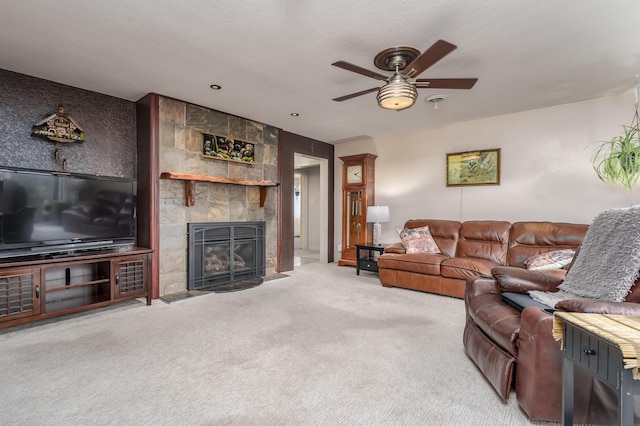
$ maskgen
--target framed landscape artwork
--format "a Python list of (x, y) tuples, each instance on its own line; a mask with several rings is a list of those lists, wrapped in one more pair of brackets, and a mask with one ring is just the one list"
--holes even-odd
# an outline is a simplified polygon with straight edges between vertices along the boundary
[(493, 149), (451, 153), (446, 153), (446, 163), (447, 181), (446, 186), (492, 185), (500, 185), (500, 148)]

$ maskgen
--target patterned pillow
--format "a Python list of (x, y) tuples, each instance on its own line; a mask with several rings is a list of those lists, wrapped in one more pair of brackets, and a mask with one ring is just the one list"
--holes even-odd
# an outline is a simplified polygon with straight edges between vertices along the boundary
[(403, 246), (405, 247), (406, 253), (441, 253), (438, 247), (430, 233), (428, 225), (419, 228), (396, 230), (402, 241)]
[(575, 254), (575, 251), (570, 249), (566, 249), (562, 250), (559, 250), (543, 253), (529, 257), (525, 262), (527, 269), (535, 270), (558, 269), (570, 264)]

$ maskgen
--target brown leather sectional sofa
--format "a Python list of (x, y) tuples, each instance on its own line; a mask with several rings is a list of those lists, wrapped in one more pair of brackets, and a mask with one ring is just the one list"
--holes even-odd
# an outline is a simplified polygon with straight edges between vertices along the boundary
[[(408, 220), (404, 227), (411, 228), (428, 226), (442, 254), (406, 254), (401, 243), (388, 246), (378, 260), (381, 281), (383, 285), (400, 287), (465, 298), (466, 321), (463, 339), (464, 350), (505, 402), (514, 387), (520, 408), (533, 420), (562, 420), (562, 354), (559, 343), (553, 337), (553, 315), (541, 307), (531, 306), (518, 310), (503, 299), (503, 293), (527, 294), (531, 290), (555, 291), (569, 269), (536, 271), (526, 269), (525, 262), (529, 257), (540, 253), (568, 248), (579, 249), (589, 225), (548, 222), (529, 222), (477, 221), (461, 222), (442, 220)], [(582, 423), (611, 424), (616, 420), (617, 399), (612, 389), (592, 377), (578, 366), (574, 367), (575, 396), (574, 421)], [(617, 303), (583, 299), (561, 301), (555, 308), (567, 311), (632, 315), (640, 315), (640, 278), (624, 302)], [(636, 397), (636, 415), (633, 424), (640, 424), (640, 399)]]
[[(384, 254), (378, 257), (379, 277), (383, 286), (404, 288), (463, 298), (466, 286), (466, 279), (474, 277), (490, 277), (492, 268), (500, 266), (512, 266), (524, 268), (526, 260), (531, 256), (545, 252), (563, 249), (576, 249), (581, 243), (589, 225), (551, 222), (520, 222), (512, 223), (505, 221), (470, 221), (462, 222), (447, 220), (414, 219), (406, 222), (404, 227), (409, 229), (428, 226), (431, 234), (442, 254), (420, 253), (406, 253), (401, 243), (393, 244), (385, 248)], [(565, 270), (555, 272), (561, 276), (565, 274)]]

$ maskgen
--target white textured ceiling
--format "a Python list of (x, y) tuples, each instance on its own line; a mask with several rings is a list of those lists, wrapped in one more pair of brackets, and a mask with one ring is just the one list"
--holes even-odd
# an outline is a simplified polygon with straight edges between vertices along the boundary
[[(640, 70), (640, 1), (636, 0), (275, 0), (111, 0), (105, 1), (67, 0), (5, 0), (0, 11), (0, 68), (2, 68), (134, 101), (151, 91), (269, 124), (297, 134), (332, 143), (368, 136), (374, 137), (467, 120), (619, 94), (631, 89)], [(420, 89), (417, 105), (399, 113), (378, 108), (373, 93), (339, 103), (330, 99), (381, 85), (379, 81), (330, 65), (340, 59), (384, 74), (373, 65), (374, 55), (389, 47), (407, 45), (423, 51), (440, 38), (457, 45), (458, 49), (421, 74), (419, 78), (478, 77), (478, 82), (472, 90)], [(448, 97), (437, 110), (423, 100), (434, 93)], [(217, 93), (208, 88), (213, 82), (224, 86)]]

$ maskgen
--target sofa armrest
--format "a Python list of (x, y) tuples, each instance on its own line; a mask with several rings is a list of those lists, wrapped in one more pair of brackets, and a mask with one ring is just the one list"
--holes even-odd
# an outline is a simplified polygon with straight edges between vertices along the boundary
[(517, 349), (517, 361), (515, 385), (518, 404), (532, 419), (560, 419), (562, 415), (562, 353), (559, 342), (553, 338), (553, 316), (540, 308), (531, 306), (524, 309), (521, 314), (520, 329), (516, 343)]
[(492, 278), (480, 277), (469, 277), (466, 281), (466, 291), (465, 293), (466, 297), (471, 297), (480, 295), (485, 294), (501, 294), (500, 288), (496, 280)]
[(571, 299), (560, 301), (555, 305), (555, 309), (571, 312), (593, 313), (602, 314), (627, 315), (636, 315), (640, 316), (640, 304), (629, 302), (611, 302), (580, 298), (578, 299)]
[(491, 269), (492, 274), (499, 284), (503, 292), (508, 292), (525, 294), (532, 290), (555, 292), (559, 284), (563, 283), (564, 277), (559, 275), (546, 273), (538, 270), (529, 270), (517, 267), (512, 267), (504, 266)]
[(402, 243), (394, 243), (385, 247), (384, 252), (385, 253), (393, 253), (402, 254), (406, 253), (406, 251)]
[(535, 306), (528, 306), (521, 313), (521, 329), (525, 329), (530, 336), (538, 336), (538, 338), (543, 339), (548, 342), (551, 342), (559, 348), (559, 345), (553, 337), (553, 315), (542, 308)]

